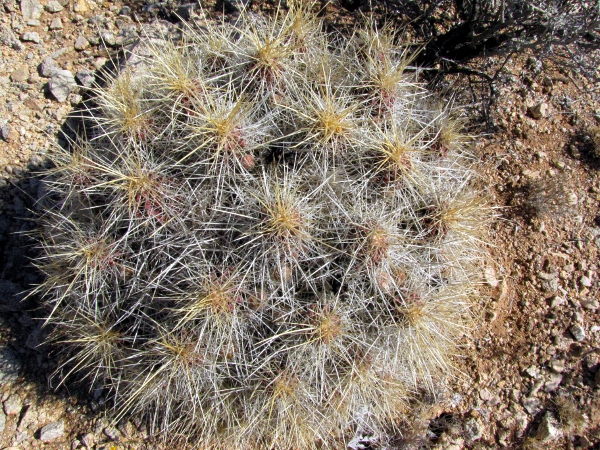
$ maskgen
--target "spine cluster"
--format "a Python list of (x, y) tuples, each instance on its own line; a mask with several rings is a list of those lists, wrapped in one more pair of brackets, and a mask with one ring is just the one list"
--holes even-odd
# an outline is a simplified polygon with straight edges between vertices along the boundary
[(96, 92), (93, 135), (56, 158), (56, 167), (47, 182), (56, 202), (43, 219), (41, 268), (48, 276), (39, 290), (45, 292), (55, 337), (67, 350), (62, 373), (85, 375), (93, 386), (102, 385), (120, 414), (144, 415), (154, 430), (170, 437), (191, 436), (208, 448), (331, 449), (358, 433), (377, 435), (395, 426), (419, 390), (435, 390), (436, 382), (448, 373), (448, 361), (467, 325), (475, 269), (482, 255), (479, 242), (489, 216), (471, 181), (473, 170), (460, 123), (450, 104), (437, 101), (417, 82), (409, 53), (392, 31), (368, 21), (348, 39), (328, 32), (308, 7), (292, 6), (269, 19), (244, 12), (234, 25), (212, 23), (187, 29), (183, 43), (155, 42), (145, 70), (125, 70)]

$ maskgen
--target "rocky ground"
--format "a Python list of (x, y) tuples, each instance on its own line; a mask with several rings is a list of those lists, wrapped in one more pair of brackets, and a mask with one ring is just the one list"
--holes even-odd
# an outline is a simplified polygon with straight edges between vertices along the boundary
[[(404, 445), (456, 450), (464, 448), (600, 448), (600, 279), (598, 254), (600, 250), (600, 132), (595, 128), (600, 122), (598, 87), (548, 62), (525, 56), (510, 60), (495, 84), (499, 94), (486, 123), (473, 129), (489, 133), (476, 140), (475, 153), (481, 161), (481, 180), (500, 216), (491, 231), (491, 256), (483, 274), (484, 284), (473, 310), (475, 315), (474, 338), (456, 364), (459, 370), (449, 389), (424, 410), (422, 422)], [(72, 122), (68, 114), (79, 106), (100, 71), (117, 58), (120, 47), (133, 45), (141, 31), (169, 35), (175, 28), (173, 11), (184, 17), (201, 13), (197, 8), (151, 1), (144, 3), (98, 2), (94, 0), (4, 0), (0, 8), (0, 257), (0, 449), (93, 449), (155, 448), (151, 438), (144, 433), (143, 424), (126, 421), (113, 426), (102, 414), (104, 400), (101, 391), (90, 392), (75, 385), (57, 386), (52, 375), (57, 356), (42, 345), (46, 331), (40, 322), (35, 299), (23, 295), (40, 277), (31, 264), (37, 254), (29, 232), (35, 231), (37, 202), (44, 194), (38, 174), (47, 165), (46, 154), (59, 142), (59, 129), (67, 132)], [(468, 90), (464, 77), (447, 80), (446, 90)], [(353, 18), (352, 14), (334, 4), (326, 13)], [(475, 102), (469, 109), (481, 112), (482, 105)]]

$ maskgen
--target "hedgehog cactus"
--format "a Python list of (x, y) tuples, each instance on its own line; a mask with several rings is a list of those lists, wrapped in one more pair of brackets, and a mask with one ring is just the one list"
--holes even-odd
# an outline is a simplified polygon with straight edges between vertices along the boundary
[(483, 254), (480, 242), (490, 215), (471, 182), (474, 172), (459, 119), (450, 104), (437, 101), (417, 82), (410, 55), (393, 31), (368, 21), (348, 39), (327, 32), (308, 6), (293, 5), (268, 19), (244, 11), (234, 25), (226, 23), (187, 28), (182, 43), (156, 42), (143, 70), (125, 69), (96, 92), (92, 136), (57, 157), (47, 183), (55, 201), (43, 218), (41, 270), (48, 276), (40, 289), (46, 296), (54, 338), (66, 350), (62, 373), (87, 377), (91, 386), (103, 386), (118, 416), (142, 415), (154, 431), (170, 438), (185, 436), (209, 448), (333, 449), (358, 434), (380, 435), (394, 429), (419, 391), (433, 391), (450, 368), (449, 358), (467, 327), (476, 269)]

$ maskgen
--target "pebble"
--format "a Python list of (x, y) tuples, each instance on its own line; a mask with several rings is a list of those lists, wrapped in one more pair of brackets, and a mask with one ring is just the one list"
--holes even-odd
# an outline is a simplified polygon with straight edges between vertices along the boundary
[(39, 67), (40, 75), (44, 77), (49, 78), (56, 74), (57, 72), (61, 70), (57, 63), (53, 58), (47, 57), (42, 62)]
[(18, 354), (7, 346), (0, 346), (0, 385), (12, 382), (17, 381), (19, 373), (21, 369), (21, 363)]
[(79, 35), (76, 40), (74, 44), (74, 46), (75, 50), (79, 51), (83, 51), (89, 47), (89, 40), (82, 35)]
[(116, 38), (115, 34), (109, 31), (105, 31), (100, 33), (100, 37), (105, 46), (109, 46), (111, 47), (116, 45)]
[(563, 375), (559, 373), (552, 373), (548, 374), (547, 379), (544, 386), (544, 391), (547, 392), (554, 392), (559, 386), (562, 381), (563, 377)]
[(25, 21), (34, 20), (38, 20), (41, 16), (43, 11), (43, 7), (38, 0), (21, 0), (20, 3), (22, 16)]
[(483, 435), (484, 430), (482, 424), (475, 418), (470, 418), (465, 422), (464, 427), (465, 438), (470, 441), (475, 441), (480, 439)]
[(51, 0), (45, 5), (45, 9), (49, 12), (52, 13), (56, 13), (61, 11), (65, 8), (59, 2), (55, 0)]
[(550, 412), (546, 411), (543, 416), (541, 422), (538, 427), (536, 435), (536, 439), (542, 442), (548, 442), (557, 439), (561, 434), (560, 430), (556, 427), (556, 420)]
[(579, 282), (582, 287), (588, 287), (588, 288), (592, 286), (592, 281), (590, 277), (584, 275), (583, 277), (582, 275), (579, 281)]
[(527, 412), (529, 414), (533, 416), (537, 414), (542, 408), (541, 402), (538, 398), (534, 397), (529, 397), (531, 398), (527, 398), (523, 399), (522, 403), (523, 407)]
[(60, 17), (56, 17), (54, 18), (53, 18), (51, 24), (50, 22), (49, 29), (52, 30), (59, 30), (63, 28), (62, 21)]
[(4, 401), (3, 408), (4, 406), (4, 411), (6, 415), (17, 415), (21, 412), (23, 405), (21, 398), (16, 394), (12, 394)]
[(88, 11), (89, 10), (89, 6), (86, 0), (76, 0), (73, 6), (73, 11), (77, 13), (83, 13)]
[(43, 442), (48, 442), (59, 438), (64, 435), (64, 423), (61, 419), (60, 421), (53, 422), (43, 427), (40, 431), (40, 440)]
[(576, 323), (574, 323), (569, 327), (569, 331), (575, 340), (579, 342), (583, 341), (586, 337), (584, 328), (580, 324)]
[(548, 113), (548, 109), (549, 107), (547, 103), (543, 102), (541, 102), (529, 107), (528, 110), (529, 114), (535, 119), (539, 119), (547, 117)]
[(524, 371), (528, 376), (534, 379), (538, 378), (538, 377), (540, 373), (540, 369), (536, 366), (530, 366)]
[(81, 70), (83, 71), (78, 71), (75, 76), (78, 82), (84, 87), (88, 88), (92, 86), (95, 80), (95, 76), (93, 71), (89, 70)]
[(564, 371), (565, 367), (565, 361), (561, 359), (556, 359), (558, 360), (552, 360), (549, 364), (550, 369), (556, 373), (561, 373)]
[(600, 302), (597, 299), (593, 298), (587, 298), (585, 299), (581, 299), (579, 302), (582, 307), (589, 310), (593, 311), (597, 310), (600, 306)]
[(67, 70), (58, 70), (51, 78), (48, 86), (49, 86), (50, 93), (54, 96), (57, 101), (61, 102), (65, 102), (69, 95), (72, 91), (76, 84), (73, 74)]
[(117, 442), (120, 440), (120, 436), (119, 432), (116, 428), (112, 427), (107, 427), (103, 429), (103, 433), (112, 441)]
[(550, 307), (554, 308), (562, 305), (566, 303), (564, 297), (558, 296), (553, 296), (550, 301)]
[(21, 40), (27, 42), (41, 43), (40, 42), (40, 37), (38, 33), (36, 32), (26, 32), (21, 35)]

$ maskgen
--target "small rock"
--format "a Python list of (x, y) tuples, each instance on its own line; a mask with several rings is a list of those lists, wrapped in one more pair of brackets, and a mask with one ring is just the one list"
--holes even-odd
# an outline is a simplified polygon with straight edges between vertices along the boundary
[(586, 287), (588, 288), (592, 286), (592, 279), (586, 276), (581, 276), (579, 282), (582, 287)]
[(21, 40), (27, 42), (40, 43), (40, 37), (38, 33), (36, 32), (26, 32), (21, 35)]
[(119, 432), (116, 428), (112, 427), (107, 427), (103, 429), (103, 433), (112, 441), (117, 442), (120, 440), (120, 436)]
[(533, 397), (537, 395), (538, 391), (539, 391), (543, 384), (543, 380), (539, 379), (534, 382), (527, 396), (529, 397)]
[(119, 14), (119, 15), (126, 16), (130, 16), (132, 11), (130, 7), (128, 6), (123, 6), (120, 11)]
[(88, 11), (89, 10), (89, 6), (87, 1), (85, 0), (77, 0), (74, 5), (73, 7), (73, 11), (77, 13), (83, 13)]
[(10, 124), (6, 123), (0, 127), (0, 133), (3, 139), (7, 142), (9, 142), (11, 139), (11, 134), (10, 136), (11, 131), (11, 127)]
[(74, 48), (78, 51), (82, 51), (89, 47), (89, 40), (82, 35), (79, 35), (76, 40), (74, 44)]
[(529, 414), (533, 416), (537, 414), (542, 409), (541, 405), (541, 401), (538, 398), (534, 397), (531, 397), (523, 399), (522, 403), (523, 407), (527, 412)]
[(103, 57), (99, 57), (95, 59), (94, 63), (94, 67), (97, 69), (99, 69), (103, 67), (106, 63), (108, 61), (107, 58)]
[(40, 75), (47, 78), (50, 78), (60, 71), (61, 69), (53, 58), (47, 57), (42, 62), (39, 67)]
[(49, 87), (50, 93), (54, 96), (57, 101), (62, 102), (66, 101), (69, 95), (72, 91), (76, 84), (73, 74), (67, 70), (59, 70), (56, 74), (52, 76), (49, 83)]
[(0, 346), (0, 385), (16, 381), (18, 377), (21, 367), (21, 363), (17, 353), (13, 351), (13, 350), (6, 346)]
[(83, 436), (82, 435), (81, 442), (85, 448), (89, 450), (93, 445), (95, 440), (94, 438), (94, 434), (92, 433), (88, 433)]
[(55, 0), (51, 0), (45, 5), (45, 9), (49, 12), (52, 13), (56, 13), (61, 11), (65, 8), (59, 2)]
[(480, 439), (483, 435), (483, 427), (479, 421), (474, 418), (470, 418), (465, 422), (464, 427), (465, 438), (470, 441), (475, 441)]
[(582, 307), (589, 310), (594, 311), (600, 308), (600, 303), (597, 299), (591, 298), (584, 298), (586, 299), (581, 299), (579, 302)]
[(81, 70), (83, 71), (78, 71), (75, 76), (78, 82), (84, 87), (88, 88), (92, 87), (93, 84), (95, 80), (95, 76), (93, 71), (89, 70)]
[(22, 409), (23, 405), (21, 398), (16, 394), (11, 394), (4, 402), (3, 407), (4, 405), (4, 412), (8, 415), (16, 415), (20, 414)]
[(565, 301), (564, 297), (558, 296), (553, 296), (550, 300), (550, 307), (554, 308), (562, 305), (566, 303), (566, 299)]
[(21, 8), (21, 12), (22, 16), (25, 21), (34, 20), (40, 19), (43, 11), (43, 7), (38, 0), (21, 0), (20, 4)]
[(24, 82), (28, 80), (29, 76), (29, 71), (27, 67), (28, 66), (19, 66), (14, 70), (10, 76), (12, 82)]
[(54, 17), (51, 22), (49, 26), (49, 29), (52, 30), (59, 30), (63, 28), (62, 21), (60, 17)]
[(109, 31), (104, 31), (100, 33), (100, 38), (106, 47), (107, 46), (111, 47), (116, 45), (116, 37), (114, 33)]
[(528, 110), (529, 114), (535, 119), (539, 119), (547, 117), (548, 113), (548, 104), (542, 102), (535, 105), (529, 107)]
[(536, 439), (542, 442), (546, 442), (554, 440), (558, 438), (561, 434), (560, 430), (556, 427), (556, 420), (549, 411), (546, 411), (543, 416), (541, 422), (538, 427), (536, 435)]
[(561, 359), (557, 359), (559, 360), (552, 360), (549, 364), (550, 369), (556, 373), (561, 373), (564, 371), (565, 367), (565, 361)]
[(82, 102), (83, 98), (80, 94), (73, 94), (71, 97), (70, 102), (72, 106), (76, 106)]
[(558, 278), (554, 278), (554, 279), (542, 281), (541, 286), (541, 287), (544, 292), (551, 293), (558, 291), (559, 287), (559, 282)]
[(563, 377), (562, 374), (558, 373), (550, 373), (547, 377), (544, 387), (545, 392), (554, 392), (559, 386), (562, 381)]
[(60, 421), (53, 422), (43, 427), (40, 432), (40, 440), (43, 442), (48, 442), (59, 438), (64, 435), (64, 423), (61, 419)]
[(540, 373), (540, 369), (536, 366), (530, 366), (524, 371), (528, 376), (534, 379), (538, 378), (538, 377)]
[(581, 324), (575, 323), (569, 327), (569, 331), (575, 340), (579, 342), (583, 341), (585, 338), (585, 331)]

